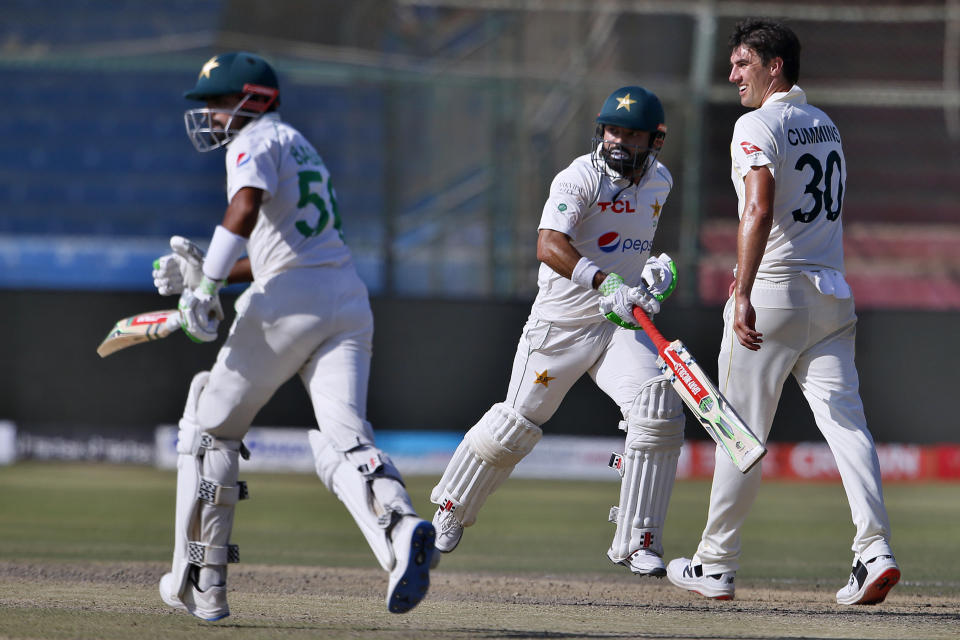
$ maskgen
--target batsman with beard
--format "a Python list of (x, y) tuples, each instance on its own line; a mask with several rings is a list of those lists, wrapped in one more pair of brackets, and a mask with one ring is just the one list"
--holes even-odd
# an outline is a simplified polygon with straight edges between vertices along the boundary
[(585, 372), (618, 404), (623, 417), (618, 427), (626, 433), (625, 450), (611, 461), (622, 477), (619, 505), (609, 515), (617, 530), (607, 555), (614, 563), (626, 566), (636, 575), (665, 576), (661, 535), (682, 442), (684, 422), (681, 400), (656, 366), (657, 351), (631, 315), (634, 305), (653, 315), (676, 285), (676, 270), (668, 255), (649, 256), (663, 205), (672, 187), (672, 176), (657, 158), (665, 137), (664, 111), (656, 95), (639, 86), (627, 86), (614, 91), (602, 105), (590, 152), (577, 158), (553, 180), (540, 222), (537, 247), (539, 291), (519, 341), (506, 399), (494, 405), (466, 434), (430, 497), (439, 506), (434, 518), (437, 550), (450, 553), (460, 543), (464, 528), (473, 524), (486, 498), (507, 478), (517, 463), (531, 451), (542, 435), (541, 426), (552, 416), (571, 387)]

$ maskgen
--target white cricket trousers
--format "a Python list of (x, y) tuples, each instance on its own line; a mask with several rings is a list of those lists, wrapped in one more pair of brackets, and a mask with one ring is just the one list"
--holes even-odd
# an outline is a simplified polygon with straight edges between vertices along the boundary
[[(757, 279), (751, 299), (756, 311), (756, 329), (763, 334), (760, 351), (751, 351), (740, 345), (732, 329), (733, 315), (732, 297), (725, 306), (723, 340), (718, 362), (719, 388), (751, 428), (766, 443), (785, 381), (790, 373), (795, 377), (838, 466), (856, 530), (852, 550), (866, 561), (879, 555), (892, 554), (889, 546), (890, 526), (883, 499), (879, 463), (872, 437), (866, 425), (854, 359), (856, 317), (852, 298), (841, 299), (820, 293), (804, 275), (782, 284)], [(702, 563), (705, 575), (738, 570), (741, 547), (740, 529), (759, 491), (762, 463), (743, 475), (718, 447), (707, 522), (694, 562)]]
[(218, 438), (242, 440), (257, 413), (281, 385), (298, 373), (309, 393), (319, 428), (333, 440), (338, 450), (345, 451), (362, 444), (372, 444), (372, 431), (365, 419), (369, 371), (372, 348), (373, 320), (366, 289), (352, 265), (341, 267), (320, 267), (292, 269), (274, 276), (263, 283), (253, 282), (235, 304), (237, 315), (199, 399), (197, 416), (200, 427)]
[(620, 408), (625, 420), (644, 385), (662, 375), (655, 363), (657, 352), (645, 332), (622, 329), (606, 320), (582, 326), (562, 326), (531, 316), (524, 327), (514, 360), (506, 403), (536, 425), (541, 426), (555, 413), (568, 391), (584, 373), (588, 373), (602, 391), (612, 398)]

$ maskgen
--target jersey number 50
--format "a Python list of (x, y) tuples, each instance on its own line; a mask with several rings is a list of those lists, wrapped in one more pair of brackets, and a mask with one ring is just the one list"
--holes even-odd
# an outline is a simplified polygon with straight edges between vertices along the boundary
[[(809, 223), (816, 219), (822, 210), (826, 209), (826, 219), (833, 221), (839, 217), (842, 208), (843, 188), (842, 161), (839, 152), (834, 150), (827, 155), (825, 172), (822, 163), (818, 158), (808, 153), (801, 156), (794, 167), (801, 172), (807, 165), (814, 171), (810, 181), (806, 186), (805, 191), (813, 197), (813, 205), (810, 210), (804, 211), (800, 208), (791, 212), (795, 220), (802, 223)], [(834, 193), (834, 171), (836, 175), (836, 193)], [(821, 181), (825, 182), (821, 190)]]
[[(298, 173), (300, 198), (296, 205), (298, 209), (305, 207), (309, 204), (313, 204), (318, 210), (320, 215), (316, 225), (312, 227), (304, 220), (300, 220), (295, 223), (295, 227), (304, 237), (308, 238), (320, 234), (326, 227), (330, 217), (326, 202), (321, 195), (311, 190), (310, 185), (315, 182), (324, 183), (324, 175), (317, 171), (303, 171)], [(327, 191), (333, 214), (333, 228), (342, 236), (342, 223), (338, 211), (337, 203), (331, 182), (327, 179)]]

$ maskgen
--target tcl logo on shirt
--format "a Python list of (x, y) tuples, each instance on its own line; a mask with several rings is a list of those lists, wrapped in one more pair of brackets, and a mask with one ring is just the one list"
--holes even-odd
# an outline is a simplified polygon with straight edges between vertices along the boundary
[(614, 213), (635, 213), (635, 209), (631, 204), (629, 200), (620, 200), (612, 202), (599, 202), (597, 203), (600, 208), (601, 212), (605, 212), (609, 208)]

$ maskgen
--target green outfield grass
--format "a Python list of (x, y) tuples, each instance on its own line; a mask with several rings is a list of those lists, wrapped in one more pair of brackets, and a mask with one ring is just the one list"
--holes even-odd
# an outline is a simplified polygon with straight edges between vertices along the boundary
[[(0, 468), (0, 560), (47, 562), (168, 561), (171, 554), (175, 473), (145, 467), (29, 462)], [(608, 483), (511, 479), (486, 504), (475, 527), (469, 528), (457, 552), (444, 558), (443, 571), (621, 574), (604, 556), (614, 530), (606, 517), (618, 494), (618, 481), (613, 473)], [(744, 555), (738, 581), (843, 584), (849, 571), (853, 527), (840, 484), (799, 484), (766, 482), (744, 530)], [(238, 505), (233, 541), (240, 545), (243, 563), (374, 568), (374, 559), (342, 505), (312, 475), (247, 474), (252, 499)], [(885, 491), (894, 533), (893, 545), (905, 579), (902, 587), (944, 595), (960, 593), (955, 563), (960, 542), (960, 486), (952, 484), (889, 484)], [(678, 481), (670, 506), (665, 535), (666, 557), (692, 554), (704, 524), (709, 487), (707, 482)], [(427, 498), (436, 478), (414, 476), (407, 481), (416, 506), (427, 518), (432, 511)]]

